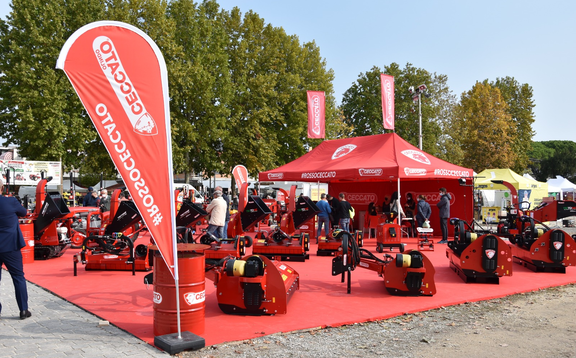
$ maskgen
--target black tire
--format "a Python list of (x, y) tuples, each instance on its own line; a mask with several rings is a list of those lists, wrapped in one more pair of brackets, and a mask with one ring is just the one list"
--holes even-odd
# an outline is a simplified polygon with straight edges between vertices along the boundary
[(253, 242), (253, 240), (251, 236), (245, 235), (247, 236), (244, 236), (245, 243), (245, 247), (248, 248), (252, 246)]

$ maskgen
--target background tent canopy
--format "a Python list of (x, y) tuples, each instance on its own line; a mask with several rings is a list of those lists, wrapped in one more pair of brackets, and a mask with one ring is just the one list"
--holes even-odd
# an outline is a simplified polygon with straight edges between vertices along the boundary
[(258, 174), (260, 181), (289, 181), (322, 182), (326, 183), (342, 181), (386, 181), (399, 179), (455, 179), (463, 177), (472, 177), (473, 173), (472, 169), (462, 167), (446, 162), (420, 150), (403, 139), (395, 133), (323, 141), (318, 147), (303, 156), (278, 168)]
[(576, 185), (561, 176), (557, 175), (555, 179), (550, 179), (547, 181), (548, 187), (548, 192), (552, 193), (553, 192), (571, 192), (576, 190)]
[(519, 175), (510, 169), (487, 169), (477, 174), (475, 182), (475, 190), (509, 190), (504, 185), (492, 183), (492, 180), (502, 180), (511, 183), (517, 191), (519, 202), (530, 202), (532, 208), (540, 204), (543, 197), (548, 197), (548, 184), (534, 180), (529, 179)]

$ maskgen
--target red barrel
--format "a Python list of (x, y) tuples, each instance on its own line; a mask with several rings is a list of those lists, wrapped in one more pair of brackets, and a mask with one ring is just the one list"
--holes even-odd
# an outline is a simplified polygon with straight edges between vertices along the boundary
[(20, 229), (21, 229), (26, 246), (21, 249), (23, 259), (23, 263), (25, 264), (34, 262), (34, 227), (33, 223), (20, 223)]
[[(188, 331), (200, 336), (204, 333), (205, 325), (205, 258), (203, 254), (189, 248), (197, 246), (203, 247), (208, 245), (186, 244), (178, 247), (180, 311), (181, 331)], [(154, 271), (153, 275), (154, 295), (153, 299), (154, 335), (158, 336), (178, 332), (177, 319), (176, 292), (175, 281), (158, 250), (154, 253)]]

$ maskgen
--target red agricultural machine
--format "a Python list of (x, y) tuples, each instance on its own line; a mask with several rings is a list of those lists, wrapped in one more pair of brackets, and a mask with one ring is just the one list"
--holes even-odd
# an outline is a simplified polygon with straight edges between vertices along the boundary
[[(525, 215), (519, 208), (516, 189), (510, 183), (503, 181), (492, 181), (498, 184), (504, 184), (512, 193), (512, 207), (508, 208), (506, 217), (501, 218), (497, 231), (498, 235), (507, 237), (510, 241), (509, 245), (512, 251), (514, 261), (537, 272), (547, 271), (564, 273), (567, 266), (575, 265), (576, 243), (572, 237), (561, 229), (551, 229), (535, 217), (552, 221), (571, 213), (574, 208), (570, 203), (558, 206), (560, 202), (543, 204), (536, 208), (532, 217)], [(536, 223), (541, 225), (536, 227)]]
[(519, 233), (510, 237), (510, 245), (515, 262), (527, 267), (536, 272), (554, 272), (565, 273), (566, 267), (576, 265), (576, 242), (569, 234), (562, 230), (558, 229), (552, 229), (540, 222), (542, 227), (536, 228), (536, 220), (527, 216), (523, 216), (518, 219), (518, 229)]
[(206, 273), (207, 277), (213, 281), (217, 288), (217, 298), (219, 307), (224, 313), (231, 314), (266, 315), (285, 314), (287, 310), (287, 305), (294, 292), (299, 289), (299, 275), (295, 270), (283, 263), (277, 261), (273, 261), (262, 255), (251, 255), (241, 259), (235, 258), (227, 258), (222, 260), (211, 270)]
[(33, 221), (35, 242), (34, 251), (34, 256), (36, 260), (43, 260), (61, 256), (71, 245), (68, 229), (64, 224), (67, 220), (73, 216), (67, 206), (64, 200), (58, 192), (50, 193), (46, 193), (46, 185), (53, 177), (50, 177), (40, 180), (36, 188), (36, 206), (34, 212), (28, 216)]
[(462, 220), (453, 217), (449, 222), (455, 226), (455, 235), (453, 240), (449, 240), (446, 255), (450, 262), (450, 267), (466, 282), (479, 282), (494, 283), (498, 284), (500, 277), (512, 275), (512, 252), (505, 241), (495, 235), (491, 234), (478, 235), (469, 224)]
[(262, 255), (279, 260), (290, 261), (298, 261), (302, 262), (309, 258), (307, 251), (309, 250), (309, 235), (306, 233), (296, 233), (297, 229), (304, 223), (316, 215), (319, 211), (318, 207), (306, 196), (301, 196), (296, 199), (296, 185), (291, 187), (290, 194), (288, 198), (287, 212), (282, 215), (280, 225), (271, 230), (267, 233), (261, 232), (257, 234), (253, 249), (253, 253)]
[(386, 254), (382, 260), (367, 250), (359, 248), (356, 241), (349, 232), (343, 232), (341, 249), (337, 251), (336, 255), (332, 260), (332, 276), (341, 275), (342, 283), (347, 276), (347, 292), (351, 293), (351, 272), (358, 266), (370, 270), (375, 271), (379, 276), (384, 278), (385, 286), (388, 292), (393, 295), (418, 296), (422, 295), (427, 296), (431, 296), (435, 294), (436, 290), (434, 278), (435, 270), (430, 260), (422, 253), (416, 250), (409, 250), (404, 253), (398, 253), (394, 259), (391, 255)]
[[(101, 233), (87, 236), (82, 243), (82, 251), (73, 256), (74, 268), (74, 276), (77, 276), (77, 266), (79, 262), (85, 265), (85, 270), (102, 270), (125, 271), (149, 271), (151, 267), (151, 260), (149, 248), (151, 241), (149, 233), (141, 222), (141, 216), (134, 203), (127, 201), (113, 201), (111, 207), (112, 221), (101, 228)], [(139, 236), (143, 243), (135, 246), (135, 241)]]

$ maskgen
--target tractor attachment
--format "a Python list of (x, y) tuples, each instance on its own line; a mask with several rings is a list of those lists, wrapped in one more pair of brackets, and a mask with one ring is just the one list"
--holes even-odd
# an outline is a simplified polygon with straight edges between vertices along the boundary
[(306, 196), (300, 196), (296, 202), (295, 196), (296, 186), (292, 186), (291, 192), (288, 198), (288, 211), (282, 215), (280, 226), (273, 229), (267, 233), (261, 232), (257, 234), (253, 249), (253, 253), (262, 255), (279, 260), (290, 261), (298, 261), (303, 262), (309, 258), (309, 234), (304, 232), (296, 233), (297, 229), (316, 215), (319, 211), (318, 207)]
[(214, 281), (217, 288), (217, 298), (219, 307), (224, 313), (231, 314), (265, 315), (286, 314), (288, 301), (299, 287), (299, 275), (295, 270), (283, 263), (271, 260), (262, 255), (251, 255), (241, 259), (233, 258), (222, 259), (216, 266), (206, 268), (206, 277)]
[(449, 221), (455, 227), (455, 235), (454, 240), (449, 240), (446, 255), (450, 262), (450, 267), (466, 282), (474, 282), (499, 283), (499, 278), (503, 276), (512, 276), (512, 253), (506, 242), (497, 236), (490, 234), (486, 234), (479, 237), (465, 221), (454, 218)]
[(519, 234), (512, 237), (509, 244), (515, 262), (527, 267), (536, 272), (551, 272), (566, 273), (566, 267), (575, 265), (576, 249), (576, 241), (568, 234), (564, 230), (552, 229), (541, 223), (544, 228), (536, 228), (535, 223), (536, 220), (527, 216), (523, 216), (518, 220), (520, 221)]
[(391, 295), (418, 296), (422, 295), (431, 296), (436, 293), (436, 289), (434, 279), (435, 270), (430, 260), (422, 253), (416, 250), (410, 250), (405, 253), (396, 254), (395, 260), (391, 255), (386, 254), (383, 259), (378, 258), (370, 252), (364, 249), (359, 248), (355, 239), (349, 233), (344, 232), (342, 239), (342, 244), (340, 249), (332, 260), (332, 275), (335, 276), (340, 274), (342, 282), (347, 278), (347, 293), (351, 293), (351, 273), (357, 266), (377, 272), (379, 276), (384, 278), (386, 288)]

